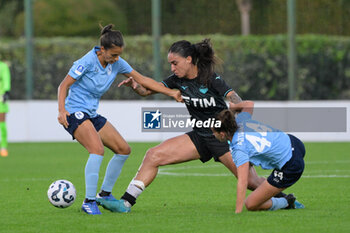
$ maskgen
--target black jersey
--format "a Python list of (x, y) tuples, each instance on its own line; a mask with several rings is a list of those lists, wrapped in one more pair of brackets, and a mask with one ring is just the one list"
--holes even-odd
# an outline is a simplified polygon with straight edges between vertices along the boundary
[[(197, 121), (204, 121), (215, 118), (216, 114), (223, 110), (227, 108), (224, 98), (232, 89), (225, 82), (221, 77), (214, 73), (207, 87), (204, 86), (199, 83), (198, 77), (194, 79), (180, 78), (175, 75), (172, 75), (166, 79), (162, 81), (165, 86), (172, 89), (175, 88), (180, 90), (184, 101), (191, 117), (191, 119), (195, 119)], [(199, 127), (201, 128), (195, 126), (193, 129), (197, 131), (201, 135), (205, 136), (212, 135), (211, 128)]]

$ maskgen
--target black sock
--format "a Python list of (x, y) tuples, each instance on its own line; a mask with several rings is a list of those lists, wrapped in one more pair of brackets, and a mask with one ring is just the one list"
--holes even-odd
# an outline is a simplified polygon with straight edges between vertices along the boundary
[(288, 195), (282, 192), (279, 193), (274, 196), (274, 197), (278, 198), (281, 197), (285, 197)]
[(128, 193), (126, 191), (123, 196), (120, 198), (127, 201), (133, 206), (136, 202), (136, 198)]
[(101, 197), (108, 196), (112, 193), (111, 192), (107, 192), (103, 190), (101, 190), (101, 192), (99, 194)]
[(94, 200), (90, 200), (92, 199), (85, 198), (84, 203), (88, 203), (96, 201)]

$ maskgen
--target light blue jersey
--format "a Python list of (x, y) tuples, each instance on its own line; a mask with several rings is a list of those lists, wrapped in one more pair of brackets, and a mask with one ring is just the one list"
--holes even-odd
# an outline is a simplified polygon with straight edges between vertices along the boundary
[(77, 81), (70, 87), (68, 96), (65, 101), (65, 108), (70, 113), (81, 111), (86, 112), (91, 117), (97, 116), (96, 110), (98, 109), (100, 97), (108, 90), (118, 74), (130, 73), (133, 69), (126, 61), (119, 57), (119, 60), (112, 64), (108, 64), (104, 69), (99, 61), (96, 52), (100, 50), (99, 46), (94, 48), (79, 60), (75, 61), (68, 74)]
[(292, 152), (290, 139), (288, 135), (281, 131), (273, 128), (267, 125), (251, 119), (251, 114), (247, 112), (242, 112), (237, 115), (236, 120), (238, 127), (239, 127), (237, 131), (234, 135), (230, 144), (231, 153), (235, 164), (238, 167), (247, 162), (254, 164), (256, 166), (260, 166), (264, 169), (274, 169), (276, 168), (281, 169), (285, 163), (289, 161), (292, 156)]

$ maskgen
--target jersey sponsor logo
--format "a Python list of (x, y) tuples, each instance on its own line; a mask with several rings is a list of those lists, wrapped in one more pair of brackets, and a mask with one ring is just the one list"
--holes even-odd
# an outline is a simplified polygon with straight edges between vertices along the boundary
[(206, 98), (193, 98), (186, 96), (182, 96), (183, 99), (186, 105), (193, 105), (195, 107), (199, 107), (203, 108), (214, 107), (216, 106), (215, 98), (214, 97)]
[(208, 92), (208, 88), (204, 86), (201, 86), (199, 89), (199, 90), (202, 94), (206, 94)]
[(222, 77), (218, 76), (214, 79), (222, 79), (220, 78)]
[(182, 89), (185, 90), (189, 87), (187, 86), (181, 86)]
[(75, 73), (78, 75), (81, 75), (83, 72), (85, 68), (83, 65), (78, 65), (78, 66), (74, 72)]
[(75, 112), (75, 114), (74, 114), (76, 118), (76, 119), (80, 120), (83, 119), (84, 115), (84, 113), (80, 111), (79, 112)]
[(156, 111), (144, 111), (143, 114), (143, 128), (146, 129), (160, 129), (161, 127), (161, 117), (162, 113), (158, 110)]

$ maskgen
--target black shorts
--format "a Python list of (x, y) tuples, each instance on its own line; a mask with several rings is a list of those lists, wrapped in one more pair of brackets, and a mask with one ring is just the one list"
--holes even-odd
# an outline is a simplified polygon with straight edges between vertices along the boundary
[(267, 179), (268, 183), (275, 187), (280, 188), (285, 188), (289, 187), (298, 181), (302, 174), (304, 170), (304, 164), (305, 148), (303, 143), (299, 139), (292, 135), (287, 134), (290, 138), (292, 149), (292, 157), (280, 170), (275, 168)]
[(220, 141), (216, 139), (214, 135), (203, 136), (199, 135), (196, 131), (191, 131), (186, 133), (190, 138), (194, 144), (200, 156), (200, 160), (204, 163), (208, 161), (213, 157), (215, 161), (219, 161), (219, 157), (230, 151), (228, 142), (220, 142)]
[(81, 124), (86, 120), (90, 120), (94, 126), (97, 132), (106, 124), (107, 120), (106, 118), (100, 115), (95, 116), (97, 117), (91, 118), (87, 113), (83, 112), (79, 111), (80, 112), (71, 113), (70, 116), (67, 116), (67, 120), (69, 125), (68, 128), (63, 128), (67, 131), (72, 135), (72, 139), (74, 140), (75, 139), (74, 134), (74, 132), (78, 127)]

